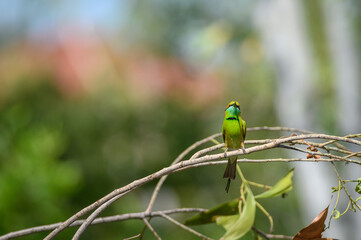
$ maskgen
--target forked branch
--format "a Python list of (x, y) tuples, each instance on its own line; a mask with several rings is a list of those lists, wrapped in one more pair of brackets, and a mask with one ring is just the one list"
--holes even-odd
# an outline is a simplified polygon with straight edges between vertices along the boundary
[[(290, 162), (294, 161), (313, 162), (346, 162), (361, 165), (361, 161), (355, 158), (360, 157), (360, 152), (352, 152), (339, 143), (348, 143), (361, 146), (361, 141), (352, 138), (359, 138), (361, 134), (356, 134), (343, 137), (322, 134), (318, 134), (296, 129), (279, 127), (259, 127), (247, 129), (248, 132), (261, 130), (274, 131), (281, 131), (302, 133), (299, 135), (294, 135), (273, 139), (249, 140), (245, 142), (247, 146), (254, 145), (243, 150), (238, 150), (221, 153), (209, 154), (225, 146), (222, 143), (211, 147), (202, 149), (194, 153), (192, 157), (187, 160), (183, 160), (186, 156), (206, 142), (210, 142), (221, 135), (220, 133), (214, 134), (193, 144), (177, 157), (171, 165), (143, 178), (136, 180), (129, 184), (113, 191), (75, 214), (62, 223), (48, 225), (27, 229), (12, 233), (0, 236), (0, 240), (8, 239), (25, 235), (36, 232), (53, 230), (45, 239), (50, 240), (67, 227), (82, 225), (72, 239), (78, 239), (89, 225), (112, 221), (120, 221), (125, 219), (140, 218), (151, 231), (156, 238), (160, 238), (149, 222), (150, 218), (156, 216), (160, 216), (174, 223), (178, 223), (175, 219), (168, 217), (169, 214), (181, 211), (169, 212), (165, 211), (157, 212), (152, 212), (152, 208), (159, 192), (168, 175), (173, 173), (191, 168), (217, 164), (224, 164), (228, 161), (221, 160), (229, 157), (247, 155), (255, 152), (264, 151), (275, 148), (285, 148), (294, 151), (300, 151), (309, 154), (323, 156), (318, 158), (306, 158), (248, 159), (239, 159), (238, 162), (251, 162), (255, 163), (266, 162)], [(141, 213), (115, 216), (104, 218), (96, 218), (100, 213), (115, 201), (137, 188), (145, 184), (159, 178), (160, 179), (154, 190), (153, 194), (145, 211)], [(300, 146), (309, 145), (323, 149), (327, 152), (314, 152), (309, 150), (294, 146), (295, 144)], [(85, 220), (77, 220), (82, 216), (92, 211), (95, 211)], [(325, 140), (322, 143), (305, 142), (313, 139)], [(199, 233), (194, 234), (204, 238), (209, 238)], [(340, 155), (330, 154), (331, 151), (337, 152)], [(192, 231), (183, 225), (187, 231)], [(333, 143), (336, 147), (328, 146)], [(197, 211), (204, 211), (202, 209), (192, 210)]]

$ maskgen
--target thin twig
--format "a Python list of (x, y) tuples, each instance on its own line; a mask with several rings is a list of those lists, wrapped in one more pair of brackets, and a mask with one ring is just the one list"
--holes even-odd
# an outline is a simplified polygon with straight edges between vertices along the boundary
[(268, 219), (270, 223), (270, 233), (273, 233), (273, 226), (274, 228), (273, 219), (272, 217), (268, 212), (261, 204), (256, 201), (256, 205), (265, 215)]
[(349, 155), (345, 156), (345, 158), (349, 158), (353, 156), (359, 156), (357, 155), (361, 154), (361, 151), (357, 152), (351, 153)]
[(272, 186), (267, 185), (254, 182), (247, 180), (247, 182), (248, 184), (256, 187), (266, 189), (264, 190), (269, 190)]
[(147, 226), (145, 224), (144, 227), (143, 227), (141, 232), (137, 235), (139, 235), (139, 240), (142, 240), (146, 230)]
[(267, 240), (272, 239), (293, 239), (293, 237), (291, 236), (282, 235), (270, 234), (265, 233), (262, 231), (254, 227), (251, 228), (257, 233), (263, 237)]
[[(279, 147), (294, 150), (305, 153), (308, 153), (312, 155), (316, 155), (323, 156), (334, 159), (338, 159), (342, 161), (348, 162), (351, 160), (344, 157), (343, 157), (331, 154), (319, 152), (315, 152), (299, 148), (293, 146), (279, 145)], [(361, 162), (356, 160), (354, 160), (360, 163), (361, 165)], [(316, 159), (319, 160), (321, 159)]]
[[(358, 139), (361, 135), (361, 134), (351, 134), (344, 137), (347, 138), (353, 138), (358, 137)], [(320, 145), (325, 146), (336, 142), (338, 140), (333, 140), (335, 139), (331, 140)]]
[(197, 236), (203, 238), (201, 239), (205, 239), (212, 240), (212, 238), (210, 238), (196, 231), (191, 228), (188, 227), (172, 218), (165, 214), (161, 214), (162, 217), (168, 220), (178, 226), (192, 233)]
[(206, 154), (220, 149), (224, 147), (224, 144), (222, 143), (220, 144), (206, 148), (201, 150), (197, 152), (193, 155), (192, 156), (190, 159), (190, 160), (195, 159)]
[(351, 203), (352, 209), (356, 210), (354, 209), (355, 205), (361, 212), (361, 208), (360, 205), (358, 205), (356, 201), (354, 201), (352, 197), (349, 193), (347, 189), (344, 185), (344, 184), (343, 180), (339, 174), (335, 165), (333, 162), (331, 162), (333, 169), (339, 181), (340, 187), (339, 192), (342, 188), (343, 189), (349, 199), (349, 200)]
[(136, 235), (128, 238), (124, 238), (123, 240), (127, 240), (136, 239), (140, 237), (140, 234), (138, 234)]
[[(208, 137), (196, 142), (190, 146), (179, 155), (171, 164), (172, 166), (180, 161), (188, 154), (196, 148), (205, 143), (221, 135), (218, 133), (216, 134), (214, 134)], [(159, 180), (154, 190), (146, 211), (146, 212), (150, 212), (151, 211), (154, 204), (156, 198), (159, 192), (161, 187), (165, 181), (168, 176), (169, 175), (165, 175)]]
[[(311, 159), (303, 158), (274, 158), (272, 159), (237, 159), (238, 164), (239, 163), (265, 163), (280, 162), (284, 163), (295, 162), (344, 162), (346, 161), (334, 158), (323, 158), (319, 159), (309, 158)], [(200, 167), (204, 166), (219, 165), (226, 164), (229, 162), (226, 160), (223, 160), (219, 161), (214, 161), (204, 162), (185, 167), (181, 169), (177, 170), (174, 171), (176, 172), (186, 170), (186, 169)], [(356, 164), (361, 165), (361, 161), (353, 160), (347, 160), (346, 162), (352, 163)]]
[(141, 219), (143, 220), (143, 221), (149, 229), (158, 240), (162, 240), (161, 239), (159, 236), (153, 228), (149, 222), (146, 218)]
[(117, 196), (116, 196), (103, 204), (92, 213), (84, 222), (76, 232), (73, 237), (72, 240), (78, 240), (81, 235), (86, 229), (94, 220), (96, 217), (110, 205), (115, 201), (124, 195), (125, 194), (121, 194)]
[[(160, 213), (166, 214), (167, 215), (179, 213), (205, 212), (208, 209), (196, 208), (180, 208), (176, 209), (151, 212), (149, 213), (142, 212), (136, 213), (130, 213), (99, 218), (97, 218), (90, 224), (93, 225), (106, 223), (117, 222), (133, 219), (142, 219), (148, 217), (157, 217), (161, 216)], [(58, 223), (39, 226), (21, 230), (12, 232), (4, 235), (0, 236), (0, 240), (6, 240), (24, 236), (32, 234), (46, 231), (50, 231), (58, 227), (63, 223)], [(78, 220), (74, 222), (68, 227), (74, 227), (83, 224), (86, 220)]]
[[(307, 143), (312, 146), (319, 148), (323, 148), (324, 149), (328, 152), (333, 151), (345, 154), (351, 154), (354, 152), (347, 150), (345, 150), (340, 148), (329, 146), (324, 146), (323, 144), (319, 143), (312, 142), (308, 141)], [(295, 143), (303, 145), (308, 145), (304, 143), (306, 142), (302, 140), (300, 140), (292, 142)], [(358, 153), (354, 156), (360, 157), (361, 156), (360, 153)]]

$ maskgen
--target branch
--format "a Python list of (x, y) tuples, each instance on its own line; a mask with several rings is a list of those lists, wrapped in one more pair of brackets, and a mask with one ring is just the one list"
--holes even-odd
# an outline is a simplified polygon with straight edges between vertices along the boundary
[[(332, 166), (335, 173), (339, 181), (340, 188), (339, 190), (340, 192), (342, 188), (343, 189), (349, 199), (350, 202), (353, 210), (355, 207), (356, 206), (361, 212), (361, 208), (353, 198), (352, 198), (347, 189), (344, 185), (344, 181), (339, 174), (333, 162), (332, 161)], [(347, 211), (346, 209), (345, 213)], [(347, 208), (348, 210), (348, 207)]]
[[(148, 213), (144, 212), (124, 214), (100, 218), (96, 218), (91, 224), (92, 225), (107, 223), (114, 222), (118, 222), (133, 219), (143, 219), (147, 217), (158, 217), (162, 216), (161, 214), (169, 215), (178, 213), (182, 213), (201, 212), (207, 211), (206, 209), (198, 208), (179, 208), (177, 209), (168, 210), (160, 211), (156, 211)], [(13, 232), (0, 236), (0, 240), (6, 240), (24, 236), (32, 234), (46, 231), (50, 231), (58, 227), (63, 223), (57, 223), (53, 224), (45, 225), (29, 228)], [(83, 224), (86, 220), (78, 220), (74, 222), (68, 227), (74, 227)]]
[(291, 236), (280, 235), (270, 234), (265, 233), (262, 231), (254, 227), (251, 228), (257, 233), (262, 236), (267, 240), (272, 239), (293, 239), (293, 237)]
[(273, 233), (273, 220), (272, 216), (268, 213), (264, 207), (256, 201), (256, 205), (264, 214), (268, 219), (270, 223), (270, 233)]
[[(357, 138), (355, 137), (360, 138), (361, 134), (351, 134), (344, 137), (349, 138)], [(325, 146), (336, 142), (338, 140), (334, 140), (333, 138), (333, 140), (323, 143), (322, 146)]]
[(78, 240), (81, 235), (89, 225), (93, 222), (95, 218), (111, 204), (118, 199), (124, 195), (125, 194), (121, 194), (119, 195), (114, 197), (107, 202), (102, 205), (97, 209), (85, 220), (77, 231), (74, 235), (72, 239), (73, 240)]
[[(361, 164), (361, 162), (357, 160), (348, 159), (348, 158), (326, 153), (319, 152), (315, 152), (299, 148), (291, 146), (279, 145), (279, 147), (284, 148), (285, 148), (301, 152), (310, 154), (314, 156), (315, 155), (324, 156), (329, 158), (330, 159), (336, 159), (340, 161), (349, 162), (353, 162), (357, 164)], [(318, 160), (320, 160), (319, 158)]]
[[(87, 207), (81, 210), (61, 224), (58, 228), (51, 232), (44, 240), (49, 240), (51, 239), (67, 227), (72, 223), (83, 215), (96, 208), (108, 201), (114, 197), (120, 194), (125, 194), (155, 179), (169, 174), (175, 171), (197, 164), (209, 161), (218, 160), (225, 158), (247, 154), (277, 147), (281, 144), (284, 143), (302, 139), (324, 139), (340, 141), (346, 142), (354, 144), (361, 146), (361, 142), (356, 140), (343, 137), (334, 136), (323, 134), (309, 134), (305, 135), (300, 135), (288, 137), (277, 139), (269, 143), (257, 146), (251, 147), (245, 150), (237, 150), (219, 154), (209, 155), (197, 158), (184, 161), (178, 163), (165, 168), (143, 178), (136, 180), (129, 184), (121, 188), (115, 190), (110, 193)], [(361, 164), (361, 162), (357, 161), (353, 163)]]
[[(352, 156), (360, 157), (360, 152), (356, 153), (353, 153), (352, 151), (341, 149), (336, 147), (324, 146), (324, 144), (317, 143), (313, 142), (308, 142), (308, 144), (318, 148), (322, 148), (326, 150), (328, 152), (332, 151), (339, 152), (345, 154), (355, 154)], [(300, 140), (301, 141), (294, 141), (294, 143), (305, 145), (307, 145), (304, 141)]]
[[(218, 133), (216, 134), (214, 134), (208, 137), (196, 142), (189, 147), (178, 156), (171, 164), (172, 165), (173, 165), (179, 162), (188, 154), (196, 148), (209, 141), (221, 135)], [(162, 177), (157, 184), (154, 191), (153, 192), (151, 199), (146, 210), (146, 212), (150, 212), (151, 211), (154, 204), (156, 198), (159, 192), (161, 187), (165, 181), (168, 176), (169, 175), (166, 175)]]
[(213, 239), (206, 236), (192, 229), (177, 221), (165, 214), (161, 214), (161, 216), (169, 221), (182, 228), (192, 233), (197, 236), (201, 237), (202, 239), (213, 240)]
[[(342, 160), (333, 158), (329, 159), (323, 159), (325, 158), (320, 159), (316, 159), (312, 158), (309, 159), (305, 158), (274, 158), (272, 159), (237, 159), (238, 164), (239, 163), (261, 163), (280, 162), (284, 163), (295, 162), (316, 162), (314, 163), (321, 162), (345, 162)], [(189, 168), (200, 167), (204, 166), (217, 165), (227, 164), (228, 160), (224, 160), (220, 161), (215, 161), (205, 162), (186, 167), (181, 170), (185, 170)], [(361, 165), (361, 162), (356, 160), (348, 160), (347, 162), (353, 163), (356, 164)]]
[(127, 238), (126, 238), (122, 240), (127, 240), (136, 239), (140, 237), (140, 234), (137, 234), (137, 235)]
[(150, 224), (148, 220), (145, 218), (142, 219), (143, 221), (149, 229), (158, 240), (162, 240), (161, 239), (159, 236)]

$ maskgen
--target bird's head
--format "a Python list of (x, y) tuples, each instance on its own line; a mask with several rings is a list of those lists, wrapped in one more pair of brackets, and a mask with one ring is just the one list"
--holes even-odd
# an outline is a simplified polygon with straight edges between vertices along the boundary
[(238, 102), (236, 101), (231, 101), (227, 106), (225, 110), (227, 112), (231, 114), (236, 114), (236, 115), (240, 114), (240, 106)]

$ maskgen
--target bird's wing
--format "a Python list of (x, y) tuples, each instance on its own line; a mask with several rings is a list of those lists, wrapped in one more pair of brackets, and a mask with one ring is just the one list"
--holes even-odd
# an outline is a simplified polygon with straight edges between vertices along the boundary
[(245, 140), (246, 136), (246, 123), (243, 119), (242, 122), (242, 132), (244, 140)]
[(225, 133), (226, 135), (224, 127), (222, 127), (222, 135), (224, 143), (225, 143)]

